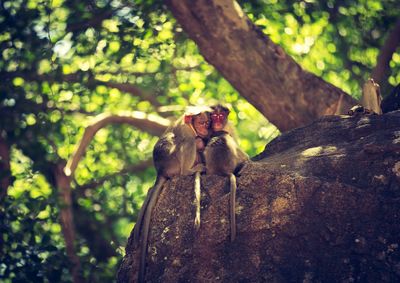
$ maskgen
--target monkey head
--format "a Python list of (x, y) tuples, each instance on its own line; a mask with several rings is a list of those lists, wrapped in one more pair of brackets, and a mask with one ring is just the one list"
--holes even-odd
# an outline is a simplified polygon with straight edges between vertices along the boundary
[(227, 118), (230, 112), (230, 110), (228, 108), (221, 105), (217, 105), (212, 107), (211, 120), (211, 125), (212, 129), (214, 132), (221, 131), (223, 130), (227, 122)]
[(210, 120), (209, 113), (205, 112), (204, 112), (197, 115), (193, 116), (192, 124), (198, 136), (202, 137), (200, 138), (204, 138), (208, 137), (209, 133), (210, 125)]
[(202, 138), (206, 138), (209, 136), (210, 124), (210, 118), (209, 114), (212, 110), (208, 107), (204, 107), (196, 106), (197, 107), (192, 107), (185, 113), (184, 118), (184, 123), (189, 125), (193, 130), (194, 131), (196, 136), (198, 136)]

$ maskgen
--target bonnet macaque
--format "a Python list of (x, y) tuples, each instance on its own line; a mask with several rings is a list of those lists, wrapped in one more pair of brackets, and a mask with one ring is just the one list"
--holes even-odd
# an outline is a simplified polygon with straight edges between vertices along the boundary
[(382, 110), (381, 106), (382, 98), (380, 92), (380, 86), (370, 77), (363, 86), (362, 91), (362, 96), (360, 101), (361, 105), (357, 105), (351, 108), (348, 113), (349, 115), (364, 114), (382, 114)]
[(239, 148), (234, 138), (233, 128), (229, 124), (227, 120), (230, 110), (222, 105), (219, 105), (212, 107), (213, 111), (211, 114), (211, 127), (212, 131), (210, 139), (206, 147), (204, 152), (207, 174), (214, 174), (218, 175), (229, 176), (230, 182), (230, 218), (231, 242), (235, 241), (236, 233), (236, 218), (235, 214), (236, 192), (237, 186), (235, 172), (239, 166), (249, 159), (248, 155)]
[(204, 170), (200, 152), (204, 150), (205, 146), (203, 139), (207, 139), (209, 135), (209, 128), (210, 122), (209, 113), (211, 109), (203, 107), (194, 107), (165, 131), (154, 147), (153, 154), (153, 159), (157, 174), (155, 185), (151, 188), (141, 209), (138, 216), (138, 220), (134, 228), (134, 243), (137, 245), (140, 241), (141, 247), (141, 252), (138, 282), (144, 282), (145, 275), (147, 248), (151, 216), (161, 190), (166, 180), (175, 176), (195, 174), (195, 185), (199, 187), (194, 189), (200, 191), (200, 172)]
[(382, 114), (381, 105), (382, 98), (380, 92), (380, 86), (371, 78), (369, 78), (365, 84), (363, 86), (363, 91), (361, 99), (361, 103), (364, 108), (372, 111), (377, 114)]

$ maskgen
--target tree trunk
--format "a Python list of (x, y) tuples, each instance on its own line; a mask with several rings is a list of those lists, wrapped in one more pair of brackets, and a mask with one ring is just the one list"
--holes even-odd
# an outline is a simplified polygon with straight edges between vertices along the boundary
[[(238, 176), (237, 209), (237, 236), (235, 242), (229, 242), (229, 189), (227, 177), (202, 176), (202, 196), (201, 225), (199, 232), (195, 233), (193, 226), (195, 212), (193, 186), (193, 176), (171, 179), (164, 187), (154, 211), (150, 231), (146, 278), (148, 282), (375, 282), (400, 282), (400, 249), (399, 245), (400, 219), (400, 111), (381, 115), (359, 116), (327, 116), (305, 127), (294, 130), (280, 136), (267, 146), (266, 150), (243, 167)], [(117, 282), (135, 282), (138, 268), (138, 250), (133, 248), (131, 236), (126, 249), (126, 254), (119, 271)]]
[(318, 77), (304, 70), (289, 56), (284, 52), (282, 48), (275, 44), (254, 25), (243, 12), (235, 1), (223, 0), (166, 0), (167, 5), (190, 38), (194, 40), (206, 60), (211, 64), (237, 89), (241, 96), (245, 98), (283, 132), (309, 123), (323, 115), (347, 112), (356, 102), (349, 95)]
[(379, 84), (381, 88), (381, 93), (386, 97), (393, 88), (390, 84), (388, 79), (391, 74), (390, 63), (396, 50), (399, 46), (400, 42), (400, 19), (398, 19), (396, 23), (387, 36), (384, 44), (380, 50), (377, 60), (377, 64), (372, 71), (371, 76), (375, 82)]

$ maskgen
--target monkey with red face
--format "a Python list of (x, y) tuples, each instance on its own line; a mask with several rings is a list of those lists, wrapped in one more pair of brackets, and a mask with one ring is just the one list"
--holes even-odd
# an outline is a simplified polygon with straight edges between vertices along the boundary
[(141, 253), (138, 282), (144, 282), (145, 278), (146, 258), (151, 215), (157, 201), (157, 199), (166, 180), (179, 175), (188, 175), (195, 174), (195, 192), (200, 191), (200, 174), (204, 169), (201, 156), (206, 144), (205, 140), (209, 137), (210, 118), (209, 115), (211, 109), (207, 107), (193, 107), (182, 117), (165, 131), (154, 147), (153, 154), (153, 159), (157, 174), (157, 178), (154, 186), (150, 190), (142, 207), (139, 213), (137, 222), (134, 228), (134, 241), (135, 245), (141, 243)]
[(236, 180), (234, 173), (243, 163), (249, 160), (248, 155), (241, 150), (235, 140), (233, 129), (229, 124), (227, 119), (229, 114), (229, 109), (221, 105), (217, 105), (211, 108), (213, 109), (211, 116), (211, 136), (204, 151), (206, 170), (206, 174), (214, 174), (226, 176), (229, 176), (230, 180), (230, 218), (231, 242), (233, 242), (236, 236), (236, 214), (235, 216), (236, 191), (237, 187)]

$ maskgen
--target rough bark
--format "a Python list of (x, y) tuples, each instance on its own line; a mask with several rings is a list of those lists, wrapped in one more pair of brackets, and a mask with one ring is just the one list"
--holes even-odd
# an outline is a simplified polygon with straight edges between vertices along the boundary
[[(226, 177), (212, 176), (202, 176), (202, 225), (198, 233), (194, 233), (193, 176), (170, 179), (161, 193), (152, 218), (147, 261), (147, 282), (387, 282), (400, 282), (400, 248), (399, 244), (400, 222), (400, 111), (380, 115), (360, 116), (327, 116), (303, 128), (296, 129), (280, 136), (267, 146), (266, 150), (243, 167), (238, 177), (237, 208), (237, 237), (234, 243), (229, 242), (229, 188)], [(119, 270), (117, 282), (135, 282), (138, 265), (138, 250), (134, 248), (130, 237), (126, 249), (126, 254)]]
[(342, 113), (347, 110), (356, 103), (349, 95), (318, 77), (304, 70), (289, 56), (284, 52), (282, 48), (275, 44), (253, 24), (243, 12), (235, 1), (225, 0), (166, 0), (167, 5), (190, 38), (194, 40), (205, 59), (217, 69), (238, 91), (245, 98), (283, 132), (309, 123), (323, 115)]

